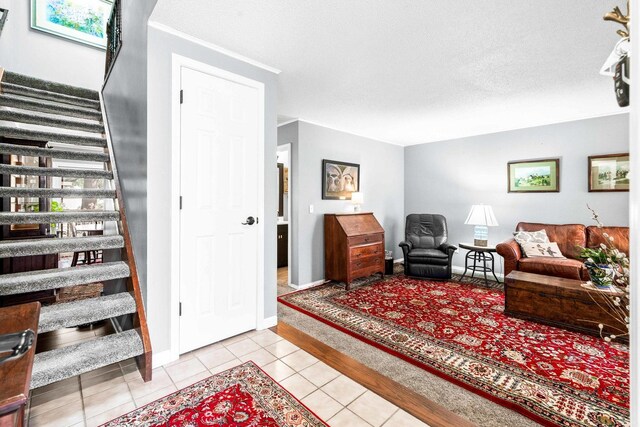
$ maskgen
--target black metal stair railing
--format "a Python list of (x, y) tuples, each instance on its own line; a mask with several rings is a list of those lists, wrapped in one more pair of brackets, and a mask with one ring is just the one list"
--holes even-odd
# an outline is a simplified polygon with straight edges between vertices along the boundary
[(106, 57), (105, 68), (105, 81), (107, 80), (117, 56), (122, 42), (122, 29), (121, 6), (121, 0), (115, 0), (113, 4), (112, 11), (108, 22), (106, 31), (107, 35)]
[(2, 32), (2, 31), (8, 15), (9, 10), (8, 9), (0, 8), (0, 36)]

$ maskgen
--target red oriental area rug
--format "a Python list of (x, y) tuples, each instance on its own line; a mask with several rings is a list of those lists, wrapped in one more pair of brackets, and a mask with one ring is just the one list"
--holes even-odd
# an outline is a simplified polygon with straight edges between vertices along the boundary
[(143, 427), (158, 426), (182, 427), (211, 426), (256, 427), (279, 427), (284, 426), (311, 427), (327, 425), (257, 366), (250, 361), (201, 381), (108, 422), (102, 427), (129, 426)]
[(504, 316), (504, 294), (498, 290), (480, 288), (464, 283), (423, 281), (397, 276), (390, 279), (349, 291), (331, 284), (324, 285), (278, 297), (280, 302), (309, 315), (366, 342), (546, 425), (577, 426), (624, 426), (629, 424), (629, 351), (626, 345), (606, 342), (602, 339)]

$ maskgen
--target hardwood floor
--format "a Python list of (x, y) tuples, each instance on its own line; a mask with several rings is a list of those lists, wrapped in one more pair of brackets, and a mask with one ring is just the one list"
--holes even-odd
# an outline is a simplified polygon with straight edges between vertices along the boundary
[(340, 372), (429, 425), (433, 427), (465, 427), (476, 425), (469, 421), (418, 394), (350, 357), (334, 349), (305, 333), (283, 322), (279, 322), (272, 330), (285, 339), (291, 342), (336, 370)]
[(288, 285), (288, 267), (282, 267), (277, 269), (277, 285), (280, 286), (284, 286)]

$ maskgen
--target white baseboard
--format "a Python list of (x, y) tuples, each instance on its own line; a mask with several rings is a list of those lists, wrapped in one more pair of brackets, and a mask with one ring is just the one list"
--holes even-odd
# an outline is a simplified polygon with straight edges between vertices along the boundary
[(270, 328), (276, 326), (278, 322), (278, 320), (277, 316), (272, 316), (258, 321), (257, 330), (262, 330)]
[(323, 284), (328, 281), (324, 279), (320, 280), (301, 285), (290, 284), (289, 286), (293, 288), (293, 289), (300, 290), (306, 289)]
[(171, 350), (166, 350), (161, 352), (156, 353), (154, 352), (152, 356), (152, 368), (154, 369), (165, 365), (176, 360), (178, 360), (179, 356), (178, 354), (174, 354)]
[(394, 262), (395, 263), (397, 263), (404, 262), (404, 258), (397, 258), (399, 259), (395, 259)]

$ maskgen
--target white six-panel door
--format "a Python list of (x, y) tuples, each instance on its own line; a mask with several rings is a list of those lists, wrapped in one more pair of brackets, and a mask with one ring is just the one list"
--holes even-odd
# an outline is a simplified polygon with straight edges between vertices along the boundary
[(255, 328), (257, 323), (258, 245), (258, 224), (244, 224), (251, 215), (258, 222), (259, 179), (258, 152), (263, 149), (260, 136), (262, 120), (261, 111), (262, 94), (259, 89), (232, 80), (181, 67), (181, 86), (183, 93), (181, 108), (181, 159), (180, 188), (182, 199), (180, 214), (180, 354)]

